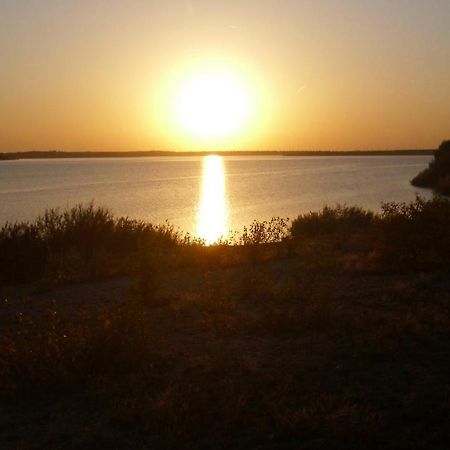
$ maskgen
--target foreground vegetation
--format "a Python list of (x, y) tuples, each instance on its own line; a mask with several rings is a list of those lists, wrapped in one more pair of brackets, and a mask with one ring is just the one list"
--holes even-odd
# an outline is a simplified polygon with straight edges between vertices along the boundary
[[(4, 321), (0, 339), (0, 447), (15, 449), (165, 448), (356, 449), (445, 449), (450, 439), (450, 201), (441, 198), (425, 201), (419, 198), (411, 204), (385, 204), (379, 214), (352, 207), (341, 206), (299, 216), (291, 225), (280, 219), (251, 225), (231, 241), (208, 247), (165, 226), (157, 227), (125, 219), (115, 219), (104, 209), (79, 207), (61, 214), (52, 210), (33, 224), (5, 225), (0, 235), (0, 258), (4, 284), (21, 278), (34, 282), (39, 289), (57, 284), (115, 276), (126, 276), (130, 283), (129, 292), (120, 304), (99, 314), (82, 310), (86, 299), (80, 297), (80, 314), (69, 313), (51, 299), (51, 289), (31, 298), (22, 298), (11, 322)], [(9, 266), (20, 268), (20, 261), (29, 258), (26, 277), (18, 276)], [(31, 315), (29, 302), (36, 304)]]
[(268, 222), (255, 222), (238, 234), (207, 248), (202, 241), (181, 232), (168, 224), (157, 226), (124, 217), (116, 218), (106, 209), (92, 205), (81, 205), (65, 211), (48, 210), (33, 223), (5, 224), (0, 230), (0, 283), (33, 282), (51, 286), (56, 284), (124, 275), (140, 275), (149, 268), (173, 270), (189, 266), (252, 264), (261, 259), (279, 258), (296, 255), (304, 259), (306, 264), (326, 265), (322, 249), (335, 253), (333, 259), (351, 260), (344, 264), (358, 264), (376, 271), (404, 269), (431, 270), (437, 267), (447, 267), (450, 262), (450, 201), (439, 197), (426, 201), (419, 197), (410, 204), (388, 203), (382, 204), (382, 212), (377, 214), (360, 208), (347, 206), (325, 207), (322, 211), (303, 214), (289, 224), (283, 219), (275, 218)]
[(434, 154), (434, 158), (426, 169), (419, 173), (411, 182), (414, 186), (433, 188), (435, 191), (445, 195), (450, 195), (450, 140), (442, 142), (439, 148)]

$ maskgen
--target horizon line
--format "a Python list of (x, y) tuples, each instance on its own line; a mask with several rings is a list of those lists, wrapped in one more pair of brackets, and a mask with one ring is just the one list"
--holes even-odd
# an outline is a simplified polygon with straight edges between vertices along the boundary
[(435, 151), (438, 148), (399, 148), (395, 149), (347, 149), (343, 150), (331, 149), (325, 149), (313, 150), (309, 149), (293, 150), (53, 150), (36, 150), (6, 151), (0, 152), (0, 158), (4, 156), (34, 155), (65, 156), (74, 154), (91, 156), (96, 155), (122, 155), (126, 154), (141, 155), (145, 154), (150, 155), (160, 154), (169, 155), (230, 154), (290, 154), (301, 153), (306, 154), (341, 153), (376, 153), (407, 152), (416, 153), (423, 152), (427, 153)]

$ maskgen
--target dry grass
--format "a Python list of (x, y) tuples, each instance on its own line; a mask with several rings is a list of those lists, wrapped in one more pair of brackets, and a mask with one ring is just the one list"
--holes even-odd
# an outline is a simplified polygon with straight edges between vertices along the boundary
[(403, 278), (349, 273), (296, 272), (295, 259), (262, 263), (259, 267), (218, 268), (204, 273), (202, 268), (186, 269), (177, 274), (175, 288), (172, 275), (164, 275), (151, 298), (132, 293), (127, 304), (94, 320), (72, 321), (51, 310), (42, 320), (22, 318), (20, 326), (2, 337), (0, 355), (2, 412), (1, 448), (335, 448), (446, 448), (448, 443), (448, 414), (450, 410), (450, 301), (445, 276), (428, 276), (417, 282), (414, 273)]
[[(212, 449), (320, 449), (446, 449), (450, 440), (450, 280), (448, 276), (448, 204), (440, 200), (425, 203), (419, 199), (411, 205), (386, 205), (382, 215), (365, 214), (358, 210), (326, 212), (327, 225), (316, 234), (309, 221), (300, 233), (274, 243), (259, 226), (247, 229), (248, 242), (207, 247), (189, 241), (163, 247), (148, 241), (134, 270), (135, 282), (127, 298), (100, 315), (93, 310), (81, 311), (84, 298), (80, 298), (80, 313), (66, 312), (55, 302), (49, 302), (40, 314), (29, 314), (25, 307), (9, 325), (5, 321), (0, 340), (0, 447), (7, 449), (107, 449)], [(406, 257), (413, 239), (418, 260)], [(277, 235), (285, 228), (271, 224)], [(424, 232), (435, 233), (418, 242)], [(339, 234), (330, 224), (337, 219)], [(387, 251), (393, 239), (396, 251)], [(401, 260), (403, 265), (391, 270)]]

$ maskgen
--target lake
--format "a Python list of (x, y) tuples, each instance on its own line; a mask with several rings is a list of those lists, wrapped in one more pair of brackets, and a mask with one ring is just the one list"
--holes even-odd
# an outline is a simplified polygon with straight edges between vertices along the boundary
[(131, 158), (60, 159), (0, 161), (0, 223), (33, 219), (47, 208), (65, 208), (79, 203), (94, 201), (96, 205), (106, 206), (116, 214), (144, 220), (158, 224), (167, 221), (183, 230), (211, 241), (230, 230), (238, 230), (255, 220), (266, 220), (276, 216), (292, 219), (300, 213), (319, 209), (325, 205), (343, 203), (379, 210), (382, 201), (411, 201), (417, 193), (430, 198), (431, 192), (410, 186), (409, 180), (429, 163), (431, 156), (321, 156), (315, 157), (259, 156), (153, 157)]

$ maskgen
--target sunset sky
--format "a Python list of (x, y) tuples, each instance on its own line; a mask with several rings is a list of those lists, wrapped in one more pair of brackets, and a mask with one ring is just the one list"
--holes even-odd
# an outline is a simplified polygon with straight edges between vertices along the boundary
[[(204, 149), (281, 150), (434, 148), (445, 138), (450, 138), (450, 0), (444, 0), (238, 0), (217, 1), (209, 0), (101, 0), (0, 0), (0, 151), (49, 150), (192, 150)], [(222, 92), (223, 101), (228, 101), (226, 113), (240, 120), (220, 134), (196, 132), (208, 118), (199, 114), (197, 122), (189, 125), (178, 113), (184, 97), (195, 102), (198, 90), (192, 89), (183, 97), (184, 87), (208, 78), (214, 72), (211, 87), (223, 85), (214, 81), (223, 75), (237, 89)], [(209, 102), (207, 91), (198, 103)]]

